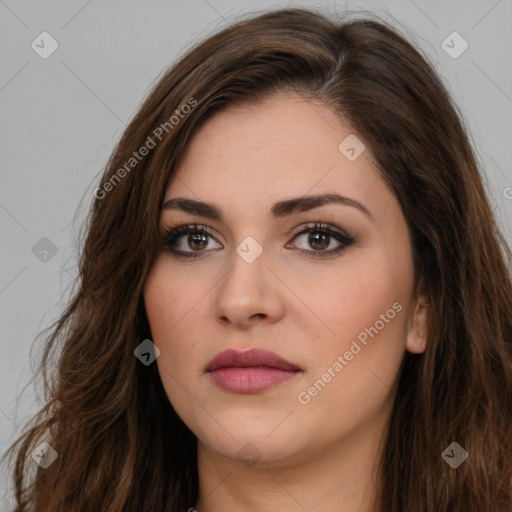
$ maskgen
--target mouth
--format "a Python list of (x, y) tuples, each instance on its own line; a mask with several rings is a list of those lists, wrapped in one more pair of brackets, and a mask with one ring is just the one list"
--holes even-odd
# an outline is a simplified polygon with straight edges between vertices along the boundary
[(229, 349), (217, 355), (208, 365), (205, 370), (215, 385), (223, 389), (234, 393), (249, 394), (260, 393), (277, 385), (293, 379), (302, 373), (301, 368), (297, 365), (272, 352), (260, 349), (253, 349), (245, 351), (240, 351)]

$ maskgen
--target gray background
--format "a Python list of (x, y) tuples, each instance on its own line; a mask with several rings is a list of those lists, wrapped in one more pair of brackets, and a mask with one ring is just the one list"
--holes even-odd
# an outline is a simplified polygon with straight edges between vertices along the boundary
[[(0, 309), (2, 313), (2, 354), (0, 361), (0, 455), (20, 432), (23, 424), (42, 402), (42, 395), (30, 384), (22, 394), (41, 349), (38, 343), (29, 353), (38, 332), (55, 320), (68, 297), (76, 272), (77, 235), (101, 172), (116, 141), (155, 80), (171, 62), (207, 34), (224, 27), (235, 15), (288, 5), (320, 7), (325, 13), (342, 12), (345, 8), (372, 10), (403, 30), (428, 55), (464, 114), (474, 147), (483, 168), (492, 205), (507, 239), (512, 242), (512, 154), (511, 131), (512, 97), (511, 44), (512, 0), (488, 1), (444, 1), (398, 0), (385, 2), (271, 2), (250, 0), (130, 1), (28, 1), (0, 0), (0, 38), (2, 50), (2, 70), (0, 80), (2, 179), (0, 198), (0, 217), (3, 245), (0, 284)], [(455, 30), (470, 44), (459, 58), (449, 57), (440, 44)], [(58, 49), (45, 60), (30, 45), (45, 30), (58, 42)], [(58, 251), (45, 262), (36, 257), (32, 248), (45, 236)], [(8, 476), (3, 467), (0, 476), (0, 510), (6, 510), (11, 500)]]

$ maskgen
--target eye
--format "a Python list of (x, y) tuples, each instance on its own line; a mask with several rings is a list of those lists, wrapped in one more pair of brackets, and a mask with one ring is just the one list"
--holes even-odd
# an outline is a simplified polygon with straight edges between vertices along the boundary
[[(294, 236), (293, 240), (303, 237), (308, 245), (313, 248), (312, 250), (296, 248), (297, 252), (311, 258), (323, 258), (333, 256), (341, 252), (354, 242), (354, 238), (350, 236), (338, 228), (329, 224), (315, 223), (311, 227), (304, 229)], [(193, 224), (181, 226), (177, 228), (168, 230), (164, 236), (163, 243), (177, 257), (193, 258), (201, 256), (208, 249), (213, 249), (210, 245), (210, 239), (215, 240), (210, 230), (203, 226)], [(327, 250), (332, 244), (336, 247)], [(295, 244), (290, 247), (295, 249)], [(291, 246), (287, 243), (286, 248)]]
[[(213, 235), (208, 229), (203, 226), (197, 226), (197, 224), (182, 226), (175, 229), (167, 231), (164, 237), (164, 245), (168, 247), (177, 257), (199, 257), (205, 249), (212, 249), (209, 247), (209, 237), (213, 239)], [(192, 251), (185, 250), (190, 247)], [(177, 243), (181, 241), (181, 244)]]
[[(298, 251), (308, 257), (317, 258), (323, 258), (333, 256), (343, 251), (354, 242), (354, 238), (348, 235), (342, 231), (329, 224), (316, 223), (311, 227), (303, 230), (294, 237), (294, 240), (302, 237), (307, 245), (314, 250), (302, 249), (298, 249)], [(326, 251), (330, 247), (332, 248)]]

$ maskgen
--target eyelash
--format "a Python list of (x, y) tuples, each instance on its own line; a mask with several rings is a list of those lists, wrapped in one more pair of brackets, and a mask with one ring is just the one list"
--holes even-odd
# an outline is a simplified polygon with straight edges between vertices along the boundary
[[(332, 225), (319, 222), (315, 222), (314, 225), (295, 234), (293, 239), (306, 233), (320, 233), (332, 237), (342, 244), (338, 248), (327, 251), (316, 251), (312, 250), (296, 249), (299, 253), (311, 258), (326, 258), (340, 253), (353, 243), (355, 239), (332, 226)], [(196, 258), (201, 256), (204, 251), (179, 251), (174, 248), (175, 243), (177, 239), (186, 234), (202, 234), (214, 238), (212, 233), (206, 227), (195, 224), (185, 225), (172, 229), (167, 230), (163, 238), (163, 243), (176, 257), (185, 258)]]

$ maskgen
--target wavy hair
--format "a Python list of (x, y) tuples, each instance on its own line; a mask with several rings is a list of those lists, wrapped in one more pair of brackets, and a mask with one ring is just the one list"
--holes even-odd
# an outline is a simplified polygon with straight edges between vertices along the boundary
[[(463, 117), (427, 57), (388, 23), (368, 13), (332, 19), (315, 11), (297, 8), (255, 13), (197, 43), (159, 78), (117, 143), (94, 194), (79, 259), (79, 282), (61, 316), (49, 327), (39, 368), (44, 376), (45, 402), (7, 452), (11, 458), (16, 454), (12, 472), (18, 512), (90, 512), (183, 511), (197, 502), (198, 490), (196, 438), (176, 414), (165, 393), (155, 365), (143, 366), (134, 355), (134, 348), (151, 335), (143, 301), (143, 285), (161, 242), (157, 223), (165, 189), (193, 132), (209, 117), (227, 105), (254, 103), (277, 92), (299, 94), (327, 105), (371, 149), (381, 176), (396, 196), (410, 231), (415, 274), (414, 291), (428, 292), (431, 303), (428, 346), (422, 355), (405, 353), (381, 465), (382, 485), (380, 506), (384, 512), (508, 512), (512, 511), (512, 299), (511, 252), (494, 218)], [(46, 470), (35, 465), (29, 454), (44, 439), (60, 454)], [(456, 440), (470, 455), (455, 471), (442, 459), (442, 452)]]

